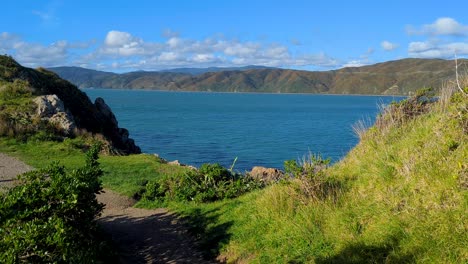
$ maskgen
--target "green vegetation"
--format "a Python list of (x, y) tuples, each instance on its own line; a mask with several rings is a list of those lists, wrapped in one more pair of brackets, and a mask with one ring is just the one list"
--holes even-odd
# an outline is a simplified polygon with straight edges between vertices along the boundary
[[(215, 255), (219, 252), (228, 262), (271, 263), (295, 262), (344, 263), (466, 263), (468, 259), (467, 217), (468, 199), (468, 165), (467, 134), (468, 98), (459, 92), (444, 100), (430, 104), (425, 93), (390, 107), (379, 119), (377, 124), (361, 135), (361, 142), (342, 161), (307, 178), (301, 177), (269, 187), (264, 190), (246, 195), (234, 200), (204, 204), (172, 204), (172, 208), (181, 214), (194, 227), (193, 231)], [(285, 166), (287, 171), (296, 175), (304, 175), (305, 168), (290, 161)], [(324, 188), (306, 189), (317, 195), (306, 195), (304, 182), (311, 186), (331, 186), (333, 195), (323, 196)]]
[(103, 174), (98, 162), (98, 148), (92, 148), (87, 154), (86, 165), (71, 171), (56, 163), (46, 168), (29, 172), (20, 176), (21, 185), (16, 186), (0, 196), (0, 263), (95, 263), (100, 259), (108, 261), (110, 248), (99, 231), (95, 218), (101, 213), (103, 205), (98, 203), (95, 195), (102, 190), (99, 177)]
[[(101, 177), (104, 188), (109, 188), (127, 196), (132, 196), (138, 193), (144, 186), (148, 182), (162, 176), (175, 176), (183, 174), (188, 168), (164, 164), (160, 159), (152, 155), (142, 154), (137, 155), (119, 156), (102, 155), (100, 158), (101, 167), (104, 173)], [(19, 158), (35, 168), (40, 168), (47, 164), (59, 161), (63, 165), (71, 169), (75, 169), (81, 167), (81, 157), (88, 143), (83, 143), (83, 138), (66, 139), (62, 142), (54, 141), (30, 140), (25, 142), (14, 139), (0, 138), (0, 152), (6, 153)]]
[(262, 188), (263, 184), (259, 181), (241, 174), (233, 173), (218, 164), (204, 164), (197, 170), (189, 170), (181, 175), (161, 177), (153, 181), (147, 183), (142, 193), (142, 197), (144, 202), (153, 201), (159, 202), (184, 201), (205, 202), (233, 198), (256, 189)]
[[(408, 100), (392, 104), (383, 110), (375, 125), (366, 130), (357, 128), (361, 142), (340, 162), (330, 167), (329, 160), (312, 154), (300, 161), (285, 161), (285, 172), (289, 177), (265, 188), (253, 180), (233, 173), (218, 165), (204, 165), (198, 170), (168, 164), (153, 155), (101, 156), (99, 170), (94, 155), (89, 156), (87, 164), (82, 168), (81, 157), (93, 144), (103, 142), (98, 135), (82, 134), (72, 138), (49, 137), (47, 130), (24, 129), (35, 122), (24, 121), (32, 110), (28, 107), (31, 94), (24, 90), (26, 83), (3, 79), (0, 102), (3, 132), (0, 142), (0, 151), (19, 157), (37, 169), (57, 160), (68, 169), (58, 166), (26, 174), (23, 185), (12, 189), (0, 206), (0, 253), (4, 259), (14, 261), (73, 262), (72, 250), (82, 260), (93, 260), (99, 257), (93, 250), (88, 253), (79, 250), (84, 246), (95, 249), (106, 246), (96, 233), (94, 217), (100, 211), (100, 205), (95, 202), (94, 194), (101, 189), (96, 177), (103, 172), (101, 178), (104, 187), (142, 200), (136, 205), (143, 207), (166, 206), (180, 215), (190, 227), (191, 232), (197, 237), (208, 258), (217, 257), (231, 263), (436, 263), (468, 263), (468, 163), (468, 97), (468, 78), (461, 80), (463, 89), (447, 85), (436, 101), (428, 89), (418, 92)], [(66, 219), (61, 219), (64, 215), (86, 222), (83, 235)], [(88, 205), (83, 217), (76, 214), (79, 206)], [(16, 74), (13, 66), (4, 71), (7, 77)], [(23, 125), (21, 129), (10, 130), (8, 123)], [(383, 71), (393, 65), (377, 65)], [(71, 213), (63, 214), (62, 209)]]
[(73, 136), (85, 135), (91, 137), (99, 136), (98, 140), (104, 143), (109, 152), (129, 154), (130, 153), (141, 153), (140, 149), (126, 136), (121, 135), (126, 133), (118, 127), (113, 115), (104, 103), (93, 104), (84, 92), (80, 91), (77, 87), (53, 73), (42, 68), (34, 69), (23, 67), (10, 57), (1, 55), (0, 57), (0, 136), (16, 137), (25, 140), (31, 136), (35, 136), (45, 140), (58, 139), (63, 136), (57, 127), (49, 122), (42, 120), (35, 113), (37, 106), (32, 102), (33, 96), (50, 95), (56, 95), (64, 104), (67, 112), (71, 114), (77, 129), (72, 132)]

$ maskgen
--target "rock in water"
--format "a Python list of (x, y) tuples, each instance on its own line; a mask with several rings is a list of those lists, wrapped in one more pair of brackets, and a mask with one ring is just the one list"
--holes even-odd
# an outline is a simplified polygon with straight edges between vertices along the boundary
[(99, 97), (95, 99), (95, 105), (97, 109), (106, 119), (110, 121), (111, 125), (115, 126), (113, 127), (118, 127), (118, 122), (114, 114), (111, 109), (105, 102), (103, 98)]
[(136, 145), (134, 140), (129, 137), (129, 132), (127, 129), (118, 127), (118, 122), (114, 114), (109, 106), (105, 102), (103, 98), (97, 97), (94, 104), (98, 112), (98, 117), (99, 123), (103, 125), (105, 134), (110, 137), (115, 147), (121, 150), (126, 154), (137, 153), (141, 153), (141, 149)]

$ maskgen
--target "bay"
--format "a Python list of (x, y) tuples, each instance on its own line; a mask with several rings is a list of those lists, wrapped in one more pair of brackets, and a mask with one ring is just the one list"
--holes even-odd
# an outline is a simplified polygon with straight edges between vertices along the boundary
[(378, 105), (400, 100), (402, 97), (380, 96), (318, 95), (300, 94), (259, 94), (237, 93), (167, 92), (156, 91), (134, 90), (84, 89), (90, 98), (102, 97), (112, 109), (119, 122), (119, 126), (127, 128), (131, 136), (145, 153), (156, 153), (167, 160), (178, 160), (182, 163), (197, 166), (206, 163), (218, 163), (229, 168), (237, 157), (235, 169), (239, 171), (249, 170), (254, 166), (282, 168), (285, 160), (300, 159), (309, 152), (318, 153), (325, 157), (329, 157), (335, 162), (345, 156), (348, 151), (359, 142), (352, 129), (352, 125), (361, 119), (373, 121), (378, 112)]

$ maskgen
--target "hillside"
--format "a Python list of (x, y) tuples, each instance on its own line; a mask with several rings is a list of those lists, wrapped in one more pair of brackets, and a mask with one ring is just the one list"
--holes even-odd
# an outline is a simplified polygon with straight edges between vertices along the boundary
[[(59, 67), (50, 69), (63, 78), (82, 88), (92, 87), (109, 88), (144, 89), (183, 91), (249, 92), (286, 93), (318, 93), (341, 94), (376, 94), (407, 95), (422, 87), (432, 87), (436, 89), (446, 81), (454, 78), (454, 61), (435, 59), (403, 59), (360, 67), (352, 67), (329, 71), (305, 71), (268, 68), (253, 69), (249, 68), (242, 68), (238, 70), (230, 70), (207, 72), (195, 75), (188, 71), (179, 70), (163, 72), (135, 72), (120, 74), (108, 73), (73, 67)], [(468, 65), (467, 60), (459, 60), (460, 65)]]
[[(128, 153), (139, 153), (140, 149), (135, 144), (133, 140), (128, 138), (128, 130), (119, 127), (116, 118), (102, 98), (98, 98), (95, 103), (91, 102), (85, 93), (69, 82), (62, 79), (54, 73), (42, 68), (34, 69), (23, 67), (10, 57), (6, 56), (0, 56), (0, 92), (1, 90), (0, 107), (2, 114), (0, 118), (0, 135), (7, 134), (26, 134), (26, 136), (46, 130), (45, 125), (49, 132), (56, 129), (62, 123), (68, 123), (69, 131), (64, 132), (65, 134), (74, 133), (82, 133), (101, 134), (117, 152)], [(56, 120), (47, 124), (42, 121), (48, 117)], [(40, 106), (33, 104), (38, 100), (43, 102)], [(89, 74), (82, 76), (97, 73), (88, 70)], [(64, 109), (60, 110), (62, 103)], [(51, 95), (56, 95), (56, 98)]]
[(242, 71), (254, 69), (273, 69), (275, 68), (271, 67), (250, 65), (249, 66), (239, 67), (219, 67), (197, 68), (176, 68), (164, 70), (159, 71), (162, 72), (183, 73), (193, 75), (198, 75), (210, 72), (234, 71)]
[[(248, 194), (235, 200), (207, 204), (173, 205), (174, 209), (184, 216), (187, 221), (193, 225), (193, 230), (211, 254), (228, 263), (468, 263), (467, 215), (468, 201), (468, 97), (458, 92), (450, 96), (457, 89), (452, 86), (444, 91), (438, 102), (434, 103), (427, 93), (421, 92), (417, 96), (387, 108), (375, 125), (367, 129), (356, 127), (361, 141), (343, 160), (327, 169), (319, 155), (311, 155), (298, 162), (285, 163), (286, 171), (295, 175), (294, 179), (274, 185), (262, 191)], [(468, 80), (463, 86), (468, 93)]]
[[(224, 174), (231, 177), (227, 170), (214, 166), (204, 174), (201, 168), (197, 171), (189, 168), (170, 164), (152, 155), (104, 156), (100, 159), (105, 174), (101, 178), (105, 187), (140, 200), (136, 206), (151, 208), (166, 206), (177, 214), (190, 229), (208, 260), (213, 258), (230, 263), (467, 263), (468, 259), (468, 217), (466, 213), (468, 206), (468, 77), (460, 80), (465, 92), (460, 92), (454, 81), (447, 82), (436, 100), (428, 90), (419, 91), (411, 98), (388, 106), (371, 127), (355, 126), (360, 143), (339, 162), (331, 166), (321, 156), (312, 154), (298, 161), (293, 160), (285, 162), (285, 178), (262, 189), (250, 188), (253, 183), (240, 178), (235, 181), (230, 177), (227, 182), (215, 182)], [(79, 138), (61, 141), (16, 140), (1, 135), (0, 140), (0, 151), (20, 157), (33, 167), (41, 167), (45, 163), (58, 160), (73, 169), (81, 164), (82, 150), (79, 146)], [(5, 59), (8, 63), (2, 64), (5, 79), (14, 75), (16, 69), (24, 77), (37, 71), (18, 66), (14, 61)], [(159, 214), (148, 218), (139, 218), (138, 223), (159, 219), (169, 219)], [(3, 114), (16, 106), (1, 104)], [(239, 188), (241, 196), (232, 195), (232, 187)], [(33, 248), (34, 242), (24, 242), (25, 249)], [(166, 237), (150, 237), (148, 241), (162, 239)], [(129, 223), (129, 218), (122, 218), (121, 223)], [(219, 194), (223, 199), (210, 199)], [(56, 187), (69, 186), (57, 183)], [(23, 103), (16, 99), (15, 104)], [(45, 239), (49, 233), (43, 233)], [(388, 65), (380, 65), (385, 69)]]

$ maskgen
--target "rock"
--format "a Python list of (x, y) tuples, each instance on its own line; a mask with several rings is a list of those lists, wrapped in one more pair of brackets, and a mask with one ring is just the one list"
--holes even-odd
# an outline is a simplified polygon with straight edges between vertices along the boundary
[(105, 102), (103, 98), (99, 97), (95, 99), (95, 105), (97, 109), (113, 126), (118, 127), (118, 122), (114, 114), (111, 109)]
[(129, 137), (129, 132), (127, 129), (118, 127), (118, 122), (114, 114), (109, 106), (105, 102), (103, 98), (98, 97), (94, 104), (98, 113), (97, 118), (103, 126), (103, 131), (106, 136), (112, 141), (113, 146), (123, 153), (128, 154), (136, 154), (141, 153), (141, 149), (136, 145), (134, 140)]
[[(175, 166), (185, 167), (192, 170), (198, 170), (197, 168), (191, 165), (188, 165), (180, 163), (178, 160), (173, 160), (175, 161), (166, 162), (167, 164)], [(164, 160), (163, 158), (162, 160)]]
[(252, 168), (251, 172), (249, 172), (250, 177), (254, 178), (254, 179), (262, 181), (266, 183), (271, 183), (276, 182), (283, 178), (284, 178), (284, 173), (280, 170), (273, 168), (269, 168), (258, 166), (256, 166)]
[(65, 108), (63, 102), (59, 99), (57, 95), (53, 94), (55, 95), (46, 95), (37, 97), (33, 100), (37, 105), (37, 110), (36, 114), (41, 117), (45, 117), (49, 118), (56, 114), (60, 112), (65, 112)]
[(175, 161), (171, 161), (166, 164), (177, 166), (185, 166), (178, 161), (179, 160), (173, 160)]
[(118, 128), (118, 132), (122, 140), (123, 142), (124, 140), (124, 142), (129, 140), (129, 131), (127, 129), (123, 128)]
[(70, 113), (65, 110), (64, 103), (55, 95), (46, 95), (37, 97), (32, 101), (37, 104), (37, 109), (36, 114), (43, 120), (45, 120), (55, 125), (66, 135), (71, 135), (76, 127), (75, 121), (73, 117)]

